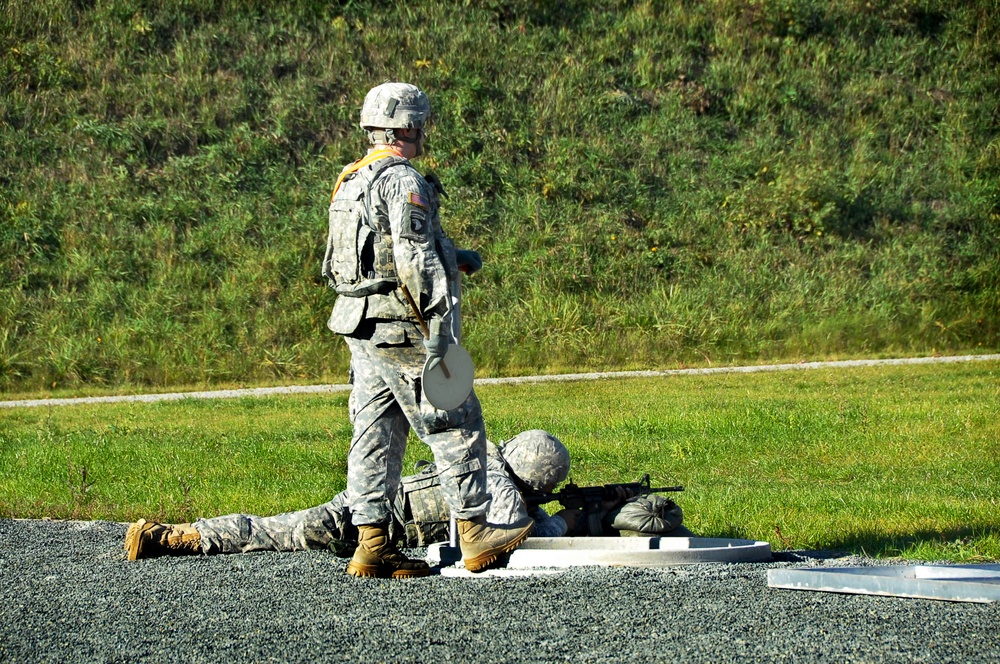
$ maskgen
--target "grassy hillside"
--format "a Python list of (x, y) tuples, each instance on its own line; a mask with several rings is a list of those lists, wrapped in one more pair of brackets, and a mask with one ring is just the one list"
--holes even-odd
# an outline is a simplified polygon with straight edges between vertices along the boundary
[(7, 0), (0, 12), (0, 386), (6, 392), (91, 385), (140, 385), (342, 379), (347, 348), (323, 327), (333, 298), (319, 276), (330, 188), (341, 166), (365, 149), (355, 118), (366, 89), (388, 78), (412, 81), (428, 90), (435, 108), (429, 154), (417, 165), (438, 172), (448, 189), (444, 224), (459, 243), (484, 253), (485, 270), (466, 281), (466, 339), (482, 373), (909, 353), (1000, 348), (1000, 13), (995, 2), (723, 0), (681, 3), (514, 0), (371, 2), (99, 1)]

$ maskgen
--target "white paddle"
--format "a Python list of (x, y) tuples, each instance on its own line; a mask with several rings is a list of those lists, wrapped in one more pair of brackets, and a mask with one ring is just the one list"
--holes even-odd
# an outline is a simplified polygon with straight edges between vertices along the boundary
[[(450, 410), (460, 405), (465, 401), (472, 390), (474, 378), (474, 367), (471, 355), (458, 343), (449, 345), (444, 358), (431, 370), (425, 361), (421, 379), (423, 394), (432, 405), (441, 410)], [(400, 286), (417, 319), (424, 337), (429, 338), (429, 330), (414, 299), (405, 284)], [(454, 320), (458, 321), (459, 311), (457, 305), (453, 312)], [(456, 322), (455, 331), (460, 330), (460, 323)]]

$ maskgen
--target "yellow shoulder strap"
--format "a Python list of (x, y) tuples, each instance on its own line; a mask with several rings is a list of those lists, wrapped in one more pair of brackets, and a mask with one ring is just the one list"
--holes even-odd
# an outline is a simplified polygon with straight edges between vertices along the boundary
[(398, 156), (396, 152), (387, 149), (373, 150), (373, 152), (345, 167), (340, 174), (337, 180), (331, 196), (332, 201), (343, 181), (347, 176), (374, 162), (387, 157)]

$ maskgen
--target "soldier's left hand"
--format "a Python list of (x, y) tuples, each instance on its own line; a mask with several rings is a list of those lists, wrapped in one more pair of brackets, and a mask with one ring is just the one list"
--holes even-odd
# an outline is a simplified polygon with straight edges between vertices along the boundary
[(449, 342), (449, 338), (445, 335), (437, 333), (432, 333), (430, 337), (423, 340), (423, 344), (427, 353), (427, 369), (432, 370), (439, 365), (447, 353)]
[(629, 491), (624, 487), (618, 485), (615, 489), (615, 497), (604, 501), (602, 501), (601, 507), (604, 514), (614, 509), (625, 502), (631, 497)]
[(582, 510), (567, 508), (562, 510), (561, 510), (554, 515), (563, 519), (567, 526), (567, 535), (574, 534), (585, 521)]
[(477, 251), (465, 249), (456, 249), (456, 258), (458, 267), (469, 274), (472, 274), (481, 269), (483, 264), (482, 256)]

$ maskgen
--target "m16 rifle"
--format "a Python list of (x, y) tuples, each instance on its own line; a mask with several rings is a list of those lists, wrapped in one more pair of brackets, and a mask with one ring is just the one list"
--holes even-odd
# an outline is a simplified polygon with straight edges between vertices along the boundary
[(526, 493), (524, 497), (529, 506), (536, 506), (557, 501), (564, 507), (570, 509), (581, 509), (587, 517), (587, 530), (589, 535), (598, 536), (602, 534), (603, 502), (620, 501), (623, 489), (627, 499), (641, 496), (645, 497), (652, 493), (671, 493), (684, 491), (684, 486), (651, 487), (650, 476), (647, 472), (639, 482), (610, 484), (583, 487), (571, 482), (558, 492), (544, 492), (538, 491)]

